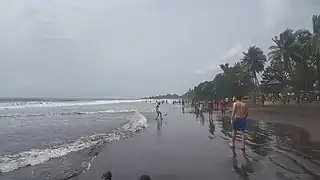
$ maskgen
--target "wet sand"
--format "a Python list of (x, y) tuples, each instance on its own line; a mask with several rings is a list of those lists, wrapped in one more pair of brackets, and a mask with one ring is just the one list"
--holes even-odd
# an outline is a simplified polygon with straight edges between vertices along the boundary
[(293, 125), (299, 127), (303, 128), (309, 132), (311, 141), (320, 141), (320, 133), (319, 129), (320, 125), (319, 117), (320, 113), (320, 102), (315, 102), (311, 103), (306, 103), (298, 104), (294, 103), (287, 105), (267, 105), (262, 108), (258, 106), (250, 108), (249, 113), (249, 119), (261, 120), (269, 122), (279, 122)]
[[(291, 125), (250, 120), (248, 121), (247, 142), (247, 148), (245, 154), (237, 147), (234, 151), (229, 147), (231, 127), (229, 118), (214, 117), (214, 123), (210, 124), (205, 114), (205, 119), (196, 120), (194, 114), (181, 114), (179, 108), (168, 112), (165, 118), (162, 125), (153, 119), (153, 114), (146, 114), (151, 126), (143, 132), (133, 137), (106, 145), (92, 164), (91, 169), (74, 179), (80, 180), (100, 179), (102, 174), (109, 170), (113, 173), (113, 180), (134, 180), (139, 178), (142, 174), (147, 174), (151, 176), (152, 180), (183, 180), (188, 179), (193, 180), (222, 179), (226, 180), (243, 179), (271, 180), (284, 179), (320, 179), (320, 143), (311, 142), (308, 131)], [(237, 142), (237, 146), (240, 147), (240, 142)]]

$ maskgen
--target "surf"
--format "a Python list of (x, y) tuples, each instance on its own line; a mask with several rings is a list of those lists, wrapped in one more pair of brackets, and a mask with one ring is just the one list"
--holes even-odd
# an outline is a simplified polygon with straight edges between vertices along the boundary
[[(133, 111), (133, 114), (130, 119), (119, 128), (114, 129), (112, 132), (108, 132), (100, 134), (94, 134), (90, 136), (84, 136), (77, 139), (69, 143), (53, 146), (42, 149), (32, 149), (25, 151), (19, 152), (15, 154), (5, 154), (0, 157), (0, 169), (1, 173), (14, 171), (26, 167), (41, 164), (55, 158), (59, 158), (67, 155), (73, 152), (77, 152), (85, 149), (92, 148), (92, 152), (105, 144), (110, 143), (115, 140), (120, 140), (131, 136), (143, 130), (148, 127), (147, 118), (137, 111)], [(89, 162), (86, 162), (88, 170), (90, 167), (90, 161), (92, 161), (98, 153), (93, 153), (93, 156), (89, 158)]]

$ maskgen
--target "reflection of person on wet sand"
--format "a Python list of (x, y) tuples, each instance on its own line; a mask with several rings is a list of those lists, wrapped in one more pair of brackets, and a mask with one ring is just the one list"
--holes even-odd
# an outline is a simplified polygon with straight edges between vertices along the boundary
[(214, 122), (209, 120), (209, 131), (213, 136), (215, 133), (215, 124), (213, 123)]
[(245, 163), (243, 164), (238, 162), (237, 155), (235, 151), (235, 149), (233, 149), (233, 159), (232, 157), (233, 163), (233, 168), (237, 174), (238, 174), (245, 180), (249, 180), (249, 177), (248, 173), (252, 173), (254, 172), (251, 165), (251, 161), (250, 161), (247, 156), (243, 151), (243, 156), (245, 160)]
[(157, 126), (158, 130), (160, 130), (162, 126), (162, 120), (157, 120)]
[(205, 119), (204, 115), (201, 115), (200, 117), (200, 121), (203, 126), (205, 123)]
[(236, 102), (233, 103), (233, 107), (231, 121), (233, 129), (232, 136), (232, 143), (231, 147), (233, 147), (234, 149), (235, 145), (236, 135), (237, 131), (240, 131), (242, 134), (242, 145), (241, 149), (244, 150), (245, 148), (245, 137), (246, 123), (246, 119), (248, 115), (248, 108), (246, 104), (247, 103), (241, 102), (241, 97), (239, 96), (235, 98)]

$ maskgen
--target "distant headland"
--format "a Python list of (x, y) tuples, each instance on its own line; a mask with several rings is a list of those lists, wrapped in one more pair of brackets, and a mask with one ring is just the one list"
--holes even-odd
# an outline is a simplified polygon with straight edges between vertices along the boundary
[(167, 94), (165, 95), (152, 96), (140, 98), (143, 99), (178, 99), (182, 98), (182, 96), (175, 94)]

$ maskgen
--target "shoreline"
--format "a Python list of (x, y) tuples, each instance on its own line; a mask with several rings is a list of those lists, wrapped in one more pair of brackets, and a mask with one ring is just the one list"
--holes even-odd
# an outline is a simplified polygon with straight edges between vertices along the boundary
[[(214, 124), (209, 124), (206, 113), (204, 121), (200, 119), (196, 120), (194, 115), (189, 113), (182, 114), (180, 108), (173, 108), (167, 111), (168, 115), (164, 119), (162, 126), (159, 125), (152, 115), (146, 117), (150, 123), (150, 127), (133, 137), (112, 143), (105, 146), (92, 164), (89, 170), (73, 179), (81, 180), (94, 179), (101, 179), (102, 174), (111, 171), (115, 180), (138, 179), (143, 174), (147, 174), (151, 176), (152, 180), (177, 180), (188, 179), (195, 180), (199, 179), (203, 180), (222, 179), (228, 180), (241, 179), (253, 179), (266, 180), (270, 179), (279, 180), (285, 177), (296, 179), (297, 175), (277, 165), (281, 164), (290, 169), (301, 172), (299, 178), (308, 180), (317, 176), (317, 170), (318, 166), (309, 162), (304, 162), (305, 160), (300, 157), (296, 157), (295, 149), (299, 146), (314, 146), (309, 139), (308, 132), (294, 126), (283, 124), (264, 124), (264, 122), (254, 121), (250, 120), (250, 125), (248, 125), (248, 139), (246, 151), (244, 155), (237, 147), (234, 152), (238, 155), (234, 157), (232, 150), (229, 146), (230, 138), (230, 125), (229, 120), (220, 118), (215, 114)], [(289, 136), (294, 146), (292, 150), (280, 141), (275, 141), (274, 138), (281, 138)], [(303, 162), (305, 166), (310, 167), (312, 173), (305, 172), (295, 162), (291, 162), (286, 155), (290, 155), (298, 162)], [(297, 149), (296, 151), (304, 155), (307, 151)], [(320, 155), (315, 154), (315, 157), (320, 161)], [(270, 129), (270, 132), (263, 129), (265, 128)], [(283, 150), (287, 154), (280, 154)], [(283, 134), (283, 130), (288, 134)], [(246, 172), (243, 171), (245, 166)]]

